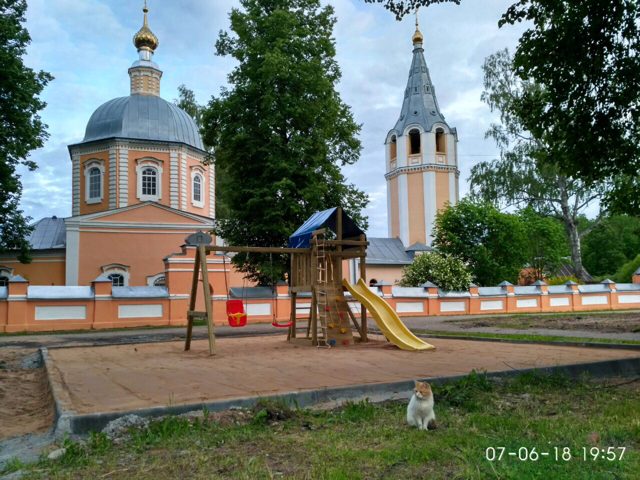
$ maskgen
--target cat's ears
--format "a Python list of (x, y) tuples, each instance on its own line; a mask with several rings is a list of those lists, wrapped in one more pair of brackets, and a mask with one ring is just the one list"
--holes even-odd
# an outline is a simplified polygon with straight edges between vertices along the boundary
[(414, 383), (416, 387), (421, 383), (422, 382), (420, 382), (416, 380), (414, 380)]

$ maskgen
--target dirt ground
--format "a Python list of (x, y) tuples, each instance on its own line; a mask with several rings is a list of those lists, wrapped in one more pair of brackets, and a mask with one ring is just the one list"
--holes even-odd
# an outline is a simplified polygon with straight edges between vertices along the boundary
[(428, 339), (436, 346), (436, 350), (416, 352), (403, 351), (387, 343), (374, 343), (345, 348), (323, 349), (291, 345), (279, 337), (251, 337), (247, 338), (225, 338), (217, 340), (218, 356), (209, 357), (207, 341), (193, 341), (191, 352), (184, 352), (182, 342), (110, 346), (106, 347), (50, 349), (49, 353), (69, 394), (69, 408), (82, 413), (122, 411), (144, 407), (191, 403), (348, 385), (387, 382), (415, 378), (468, 373), (473, 369), (492, 371), (603, 360), (638, 356), (638, 351), (558, 346), (477, 342), (449, 339)]
[(461, 320), (451, 320), (450, 322), (459, 325), (461, 329), (480, 327), (493, 327), (522, 329), (535, 328), (542, 328), (558, 330), (572, 330), (591, 331), (605, 333), (640, 333), (640, 312), (622, 312), (621, 313), (599, 314), (584, 314), (576, 313), (564, 315), (536, 315), (501, 317), (491, 317), (479, 319)]
[(5, 347), (0, 350), (0, 440), (13, 435), (44, 432), (50, 427), (53, 421), (53, 407), (50, 393), (47, 388), (45, 369), (40, 365), (38, 352), (34, 350), (27, 350), (19, 348)]

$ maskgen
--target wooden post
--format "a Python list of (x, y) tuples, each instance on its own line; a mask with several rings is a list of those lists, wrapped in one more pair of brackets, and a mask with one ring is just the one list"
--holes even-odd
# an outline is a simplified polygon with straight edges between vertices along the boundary
[[(343, 258), (342, 255), (343, 247), (340, 243), (336, 248), (337, 256), (336, 262), (336, 266), (334, 274), (337, 278), (334, 279), (336, 285), (342, 285), (342, 262)], [(342, 207), (337, 207), (336, 214), (337, 214), (336, 225), (336, 239), (341, 243), (343, 239), (343, 230), (342, 215), (343, 211)]]
[[(368, 335), (367, 314), (366, 307), (362, 304), (361, 313), (361, 336), (362, 342), (368, 342)], [(360, 258), (360, 276), (367, 284), (366, 267), (366, 246), (362, 246), (361, 249), (362, 255)], [(362, 241), (366, 240), (366, 235), (360, 235), (360, 240)]]
[(308, 333), (311, 327), (311, 333), (312, 345), (317, 345), (317, 324), (318, 294), (317, 290), (318, 286), (318, 249), (317, 244), (312, 247), (311, 256), (312, 288), (310, 324), (308, 327)]
[(199, 245), (198, 250), (200, 258), (202, 274), (202, 279), (205, 302), (205, 308), (207, 316), (207, 320), (209, 343), (209, 349), (212, 356), (216, 354), (215, 338), (213, 320), (213, 315), (211, 299), (211, 294), (209, 286), (207, 262), (207, 256), (204, 245)]
[(187, 315), (188, 324), (187, 329), (185, 344), (185, 351), (190, 350), (192, 335), (193, 326), (194, 320), (194, 316), (190, 312), (195, 310), (197, 292), (199, 277), (200, 261), (200, 252), (198, 248), (196, 251), (194, 265), (194, 270), (190, 295), (189, 307), (189, 311)]

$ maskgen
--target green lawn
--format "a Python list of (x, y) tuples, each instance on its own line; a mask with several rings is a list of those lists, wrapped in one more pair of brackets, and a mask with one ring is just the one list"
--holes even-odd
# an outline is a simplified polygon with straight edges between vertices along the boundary
[[(102, 435), (93, 435), (85, 447), (67, 441), (68, 452), (56, 461), (43, 460), (26, 466), (14, 461), (4, 473), (21, 469), (30, 478), (97, 478), (120, 479), (194, 478), (332, 478), (400, 478), (597, 479), (633, 478), (640, 470), (640, 383), (624, 379), (571, 381), (563, 377), (528, 373), (509, 381), (491, 382), (482, 375), (473, 374), (458, 382), (435, 389), (438, 430), (426, 432), (409, 428), (405, 421), (406, 402), (392, 402), (376, 405), (367, 402), (353, 403), (332, 411), (307, 410), (285, 414), (289, 419), (269, 420), (282, 411), (273, 405), (262, 405), (250, 412), (235, 411), (214, 415), (203, 421), (169, 417), (132, 434), (131, 438), (115, 446)], [(583, 447), (615, 448), (617, 458), (626, 447), (622, 460), (583, 459)], [(524, 460), (508, 455), (508, 451), (525, 453), (522, 449), (539, 454), (549, 452), (550, 456)], [(506, 448), (502, 460), (490, 462), (485, 457), (487, 448)], [(571, 453), (571, 458), (563, 461), (564, 448)], [(555, 459), (555, 447), (560, 451), (560, 459)]]
[(636, 340), (617, 339), (605, 338), (579, 337), (571, 337), (547, 335), (529, 334), (513, 334), (486, 332), (447, 331), (416, 329), (414, 333), (420, 335), (437, 335), (457, 337), (490, 338), (500, 339), (521, 340), (560, 342), (591, 343), (608, 343), (617, 344), (640, 345), (640, 341)]

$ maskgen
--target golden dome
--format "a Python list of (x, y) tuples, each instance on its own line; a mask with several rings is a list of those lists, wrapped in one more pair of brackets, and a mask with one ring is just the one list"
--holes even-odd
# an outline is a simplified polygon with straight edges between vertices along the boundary
[(415, 23), (416, 27), (416, 31), (412, 37), (413, 44), (419, 43), (423, 43), (424, 36), (423, 38), (423, 36), (419, 30), (418, 15), (418, 9), (416, 9), (415, 12), (416, 21)]
[(138, 50), (143, 49), (148, 49), (152, 51), (156, 50), (159, 44), (159, 41), (155, 34), (149, 29), (147, 21), (147, 17), (148, 9), (145, 0), (145, 5), (143, 9), (144, 15), (144, 22), (142, 28), (137, 32), (133, 38), (133, 42)]

